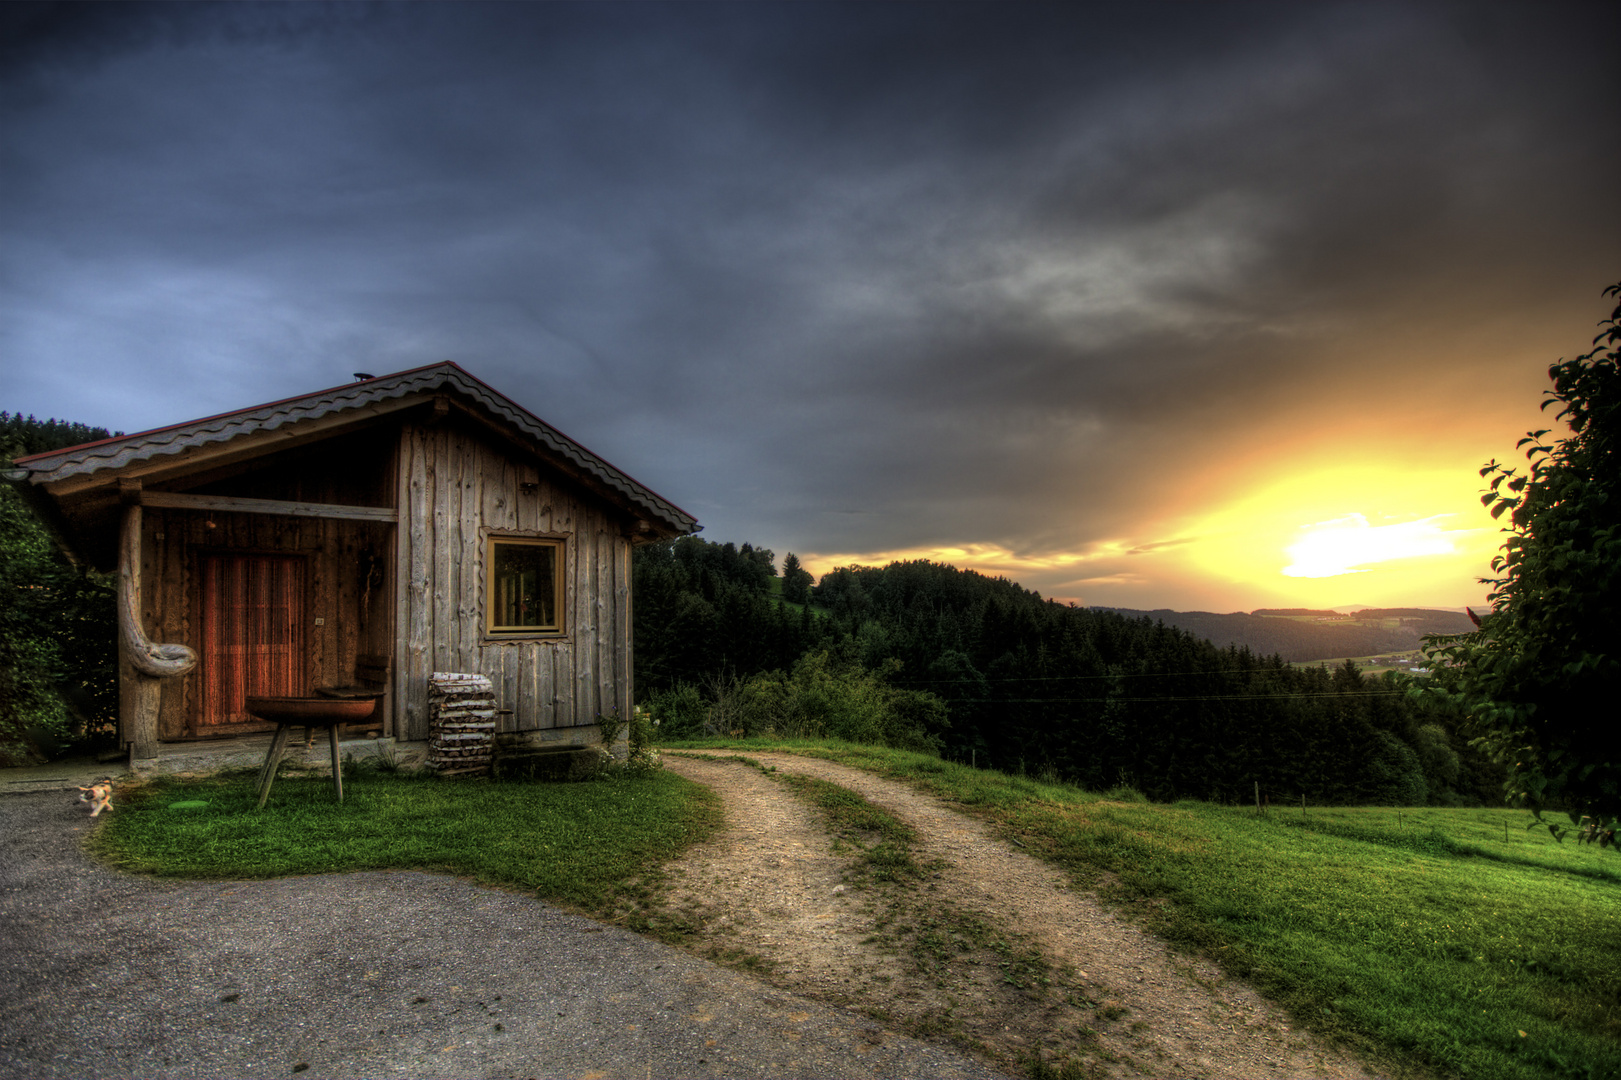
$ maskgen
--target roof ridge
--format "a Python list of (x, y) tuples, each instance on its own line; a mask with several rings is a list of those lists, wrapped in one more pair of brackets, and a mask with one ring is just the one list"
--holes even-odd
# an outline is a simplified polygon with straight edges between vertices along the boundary
[(125, 467), (130, 464), (255, 433), (450, 385), (552, 453), (562, 457), (599, 482), (685, 532), (696, 530), (696, 518), (452, 361), (440, 362), (149, 430), (118, 436), (15, 459), (15, 465), (34, 474), (30, 478), (36, 485)]

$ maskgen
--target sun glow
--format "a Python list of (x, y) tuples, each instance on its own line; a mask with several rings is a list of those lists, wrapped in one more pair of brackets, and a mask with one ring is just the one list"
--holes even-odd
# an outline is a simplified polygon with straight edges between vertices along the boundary
[(1454, 466), (1415, 468), (1408, 460), (1364, 461), (1315, 465), (1298, 460), (1293, 471), (1241, 487), (1207, 483), (1199, 492), (1203, 506), (1145, 517), (1127, 535), (1086, 537), (1084, 511), (1076, 513), (1076, 542), (1054, 550), (1018, 550), (998, 543), (970, 543), (867, 552), (800, 554), (801, 562), (818, 576), (840, 565), (883, 565), (896, 560), (926, 559), (1009, 579), (1061, 602), (1126, 608), (1231, 611), (1270, 607), (1459, 607), (1483, 602), (1487, 589), (1479, 583), (1502, 542), (1501, 528), (1482, 509), (1468, 470)]
[(1425, 519), (1382, 526), (1371, 525), (1363, 514), (1355, 513), (1343, 517), (1300, 527), (1307, 535), (1284, 550), (1294, 561), (1280, 570), (1285, 577), (1320, 578), (1373, 571), (1371, 565), (1404, 559), (1453, 554), (1457, 549), (1453, 539), (1438, 523), (1454, 516), (1444, 514)]
[(1480, 505), (1474, 488), (1453, 469), (1403, 470), (1400, 463), (1363, 463), (1305, 469), (1243, 493), (1214, 512), (1180, 526), (1178, 533), (1199, 537), (1185, 551), (1199, 571), (1288, 606), (1337, 606), (1355, 602), (1379, 606), (1457, 606), (1479, 600), (1485, 594), (1477, 579), (1485, 573), (1502, 537)]

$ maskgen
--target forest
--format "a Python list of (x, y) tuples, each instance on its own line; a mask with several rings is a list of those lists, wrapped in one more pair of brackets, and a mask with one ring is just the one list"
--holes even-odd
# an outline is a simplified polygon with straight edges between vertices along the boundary
[(1458, 714), (1408, 695), (1395, 676), (1365, 677), (1354, 664), (1293, 668), (1279, 656), (1213, 643), (1149, 617), (1056, 604), (1009, 581), (926, 561), (838, 568), (808, 590), (808, 604), (784, 602), (772, 577), (773, 552), (689, 537), (637, 550), (634, 578), (636, 686), (667, 736), (719, 732), (837, 735), (841, 705), (862, 713), (864, 729), (896, 745), (929, 746), (955, 761), (1073, 782), (1098, 791), (1127, 785), (1160, 802), (1188, 798), (1240, 803), (1261, 796), (1275, 802), (1459, 805), (1499, 800), (1502, 772), (1470, 749)]

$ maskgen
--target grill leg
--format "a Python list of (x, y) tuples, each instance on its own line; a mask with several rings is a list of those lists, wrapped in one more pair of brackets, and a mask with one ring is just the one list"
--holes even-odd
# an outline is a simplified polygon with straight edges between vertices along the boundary
[(343, 802), (343, 791), (339, 747), (338, 724), (328, 724), (331, 752), (332, 773), (334, 788), (339, 802)]
[(266, 802), (275, 776), (276, 768), (290, 731), (289, 725), (279, 724), (278, 725), (258, 781), (258, 800), (257, 807), (262, 809)]

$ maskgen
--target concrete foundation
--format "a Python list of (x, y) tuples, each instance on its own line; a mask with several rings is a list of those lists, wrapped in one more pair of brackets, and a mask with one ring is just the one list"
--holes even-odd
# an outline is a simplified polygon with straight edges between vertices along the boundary
[[(157, 757), (134, 759), (132, 771), (129, 759), (120, 756), (107, 762), (89, 757), (63, 759), (40, 766), (0, 769), (0, 795), (28, 791), (73, 789), (103, 780), (131, 782), (155, 775), (205, 774), (230, 769), (261, 769), (270, 746), (271, 734), (214, 742), (160, 743)], [(403, 769), (419, 769), (426, 763), (428, 748), (426, 741), (401, 743), (391, 737), (339, 741), (340, 757), (360, 760), (392, 753)], [(324, 732), (318, 732), (314, 747), (308, 747), (297, 731), (282, 756), (286, 768), (330, 775), (330, 747)]]

